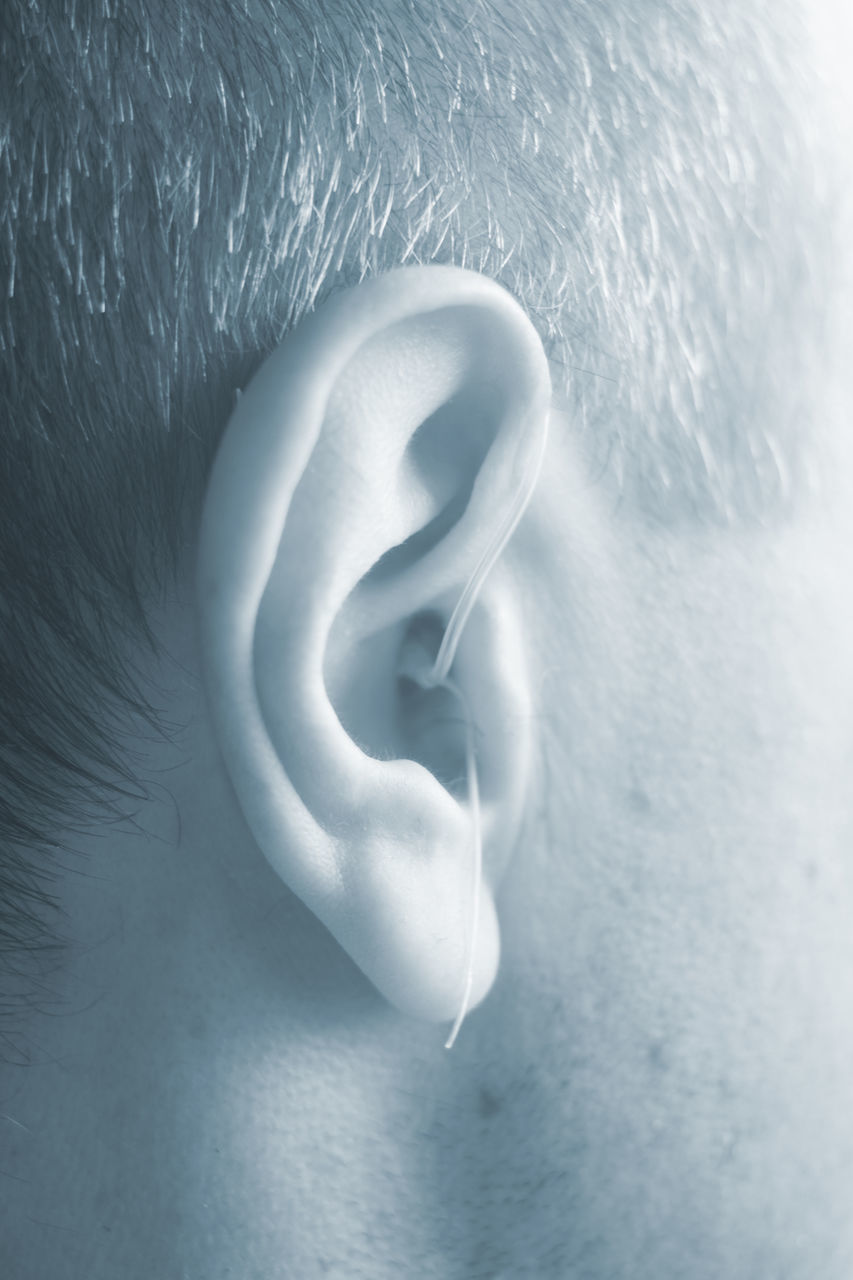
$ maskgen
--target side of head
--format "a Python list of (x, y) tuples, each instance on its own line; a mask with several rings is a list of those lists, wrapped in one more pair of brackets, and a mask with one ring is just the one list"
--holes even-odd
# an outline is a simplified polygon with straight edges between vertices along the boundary
[[(106, 1), (62, 10), (9, 4), (0, 18), (8, 195), (2, 251), (3, 472), (2, 929), (10, 976), (9, 1048), (26, 1032), (33, 1070), (3, 1078), (23, 1123), (50, 1134), (53, 1162), (15, 1131), (20, 1222), (66, 1207), (85, 1240), (105, 1217), (117, 1230), (96, 1260), (106, 1276), (143, 1257), (147, 1273), (241, 1259), (247, 1231), (264, 1274), (285, 1249), (298, 1274), (434, 1272), (644, 1276), (846, 1275), (851, 1134), (845, 1118), (849, 799), (850, 592), (842, 556), (851, 505), (840, 301), (850, 259), (840, 230), (846, 179), (798, 4), (762, 16), (756, 6), (590, 3), (488, 7), (285, 4), (141, 5), (119, 16)], [(470, 922), (471, 814), (465, 719), (448, 689), (411, 686), (410, 641), (436, 646), (515, 494), (545, 416), (551, 437), (535, 499), (473, 605), (450, 673), (471, 715), (482, 803), (481, 942), (474, 950), (473, 1011), (451, 1056), (435, 1023), (456, 1014)], [(55, 897), (71, 944), (48, 985)], [(20, 1225), (9, 1248), (55, 1269), (58, 1245), (37, 1256)], [(78, 1011), (55, 1022), (27, 1017), (32, 1001)], [(127, 1150), (136, 1152), (131, 1213), (121, 1209)]]

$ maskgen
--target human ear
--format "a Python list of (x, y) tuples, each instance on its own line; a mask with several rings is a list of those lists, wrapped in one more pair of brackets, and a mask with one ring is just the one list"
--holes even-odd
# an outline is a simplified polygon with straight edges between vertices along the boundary
[[(220, 749), (248, 826), (273, 868), (321, 920), (375, 985), (400, 1010), (434, 1021), (456, 1015), (466, 973), (472, 962), (471, 1005), (488, 993), (499, 963), (499, 930), (493, 896), (517, 836), (525, 798), (531, 745), (528, 684), (512, 575), (495, 566), (475, 598), (470, 590), (451, 675), (473, 724), (481, 808), (482, 878), (473, 896), (471, 791), (466, 775), (466, 719), (453, 692), (418, 676), (418, 653), (432, 657), (467, 585), (494, 557), (497, 536), (540, 454), (551, 394), (547, 362), (536, 332), (518, 305), (495, 282), (458, 268), (433, 266), (402, 269), (337, 294), (298, 326), (267, 360), (240, 397), (215, 459), (201, 520), (197, 579), (200, 641), (208, 700)], [(479, 898), (477, 937), (469, 939), (473, 897)]]

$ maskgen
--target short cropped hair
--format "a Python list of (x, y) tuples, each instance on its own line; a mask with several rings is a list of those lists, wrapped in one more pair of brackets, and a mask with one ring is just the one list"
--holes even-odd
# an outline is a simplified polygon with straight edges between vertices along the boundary
[(7, 0), (0, 8), (0, 296), (2, 415), (0, 566), (2, 702), (0, 709), (0, 949), (19, 976), (49, 936), (45, 915), (59, 831), (90, 821), (118, 790), (141, 786), (126, 749), (129, 718), (159, 721), (137, 692), (129, 655), (144, 633), (146, 602), (165, 586), (197, 518), (206, 473), (238, 388), (299, 319), (333, 291), (401, 263), (454, 263), (494, 276), (522, 302), (542, 335), (589, 474), (615, 504), (643, 519), (733, 521), (786, 506), (801, 474), (803, 392), (820, 296), (831, 258), (813, 178), (818, 131), (794, 50), (803, 39), (787, 4), (686, 0), (430, 0), (219, 0), (214, 6), (183, 0)]

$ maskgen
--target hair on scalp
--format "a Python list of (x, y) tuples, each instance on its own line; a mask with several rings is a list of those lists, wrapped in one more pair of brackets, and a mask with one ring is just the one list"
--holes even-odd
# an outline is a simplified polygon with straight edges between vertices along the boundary
[(146, 715), (124, 655), (144, 629), (145, 601), (162, 588), (197, 515), (205, 475), (235, 394), (274, 345), (330, 291), (402, 263), (451, 262), (493, 275), (521, 300), (543, 337), (592, 475), (631, 509), (654, 519), (734, 519), (787, 502), (799, 472), (799, 408), (813, 315), (831, 254), (815, 233), (814, 132), (792, 49), (799, 38), (780, 4), (770, 20), (755, 4), (597, 0), (509, 3), (223, 0), (214, 7), (182, 0), (7, 0), (0, 9), (0, 175), (0, 353), (2, 408), (0, 575), (2, 682), (0, 762), (0, 949), (10, 957), (28, 955), (42, 940), (54, 861), (50, 840), (104, 803), (107, 785), (135, 785), (123, 743), (128, 715)]

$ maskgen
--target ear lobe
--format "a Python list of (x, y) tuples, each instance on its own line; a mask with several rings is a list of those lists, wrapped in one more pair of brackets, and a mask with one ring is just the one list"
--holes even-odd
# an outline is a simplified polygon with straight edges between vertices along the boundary
[[(268, 359), (240, 399), (214, 462), (200, 529), (198, 587), (201, 646), (209, 701), (223, 756), (249, 827), (272, 866), (321, 919), (383, 994), (403, 1011), (438, 1021), (457, 1013), (464, 983), (471, 909), (472, 821), (461, 766), (465, 729), (445, 690), (417, 688), (406, 666), (413, 640), (435, 646), (472, 573), (483, 560), (540, 447), (551, 396), (547, 364), (538, 336), (516, 303), (491, 280), (455, 268), (431, 267), (400, 270), (336, 296), (300, 325)], [(456, 652), (453, 674), (478, 726), (477, 758), (483, 804), (484, 872), (471, 1004), (486, 995), (498, 967), (499, 937), (493, 895), (522, 814), (529, 758), (529, 704), (519, 625), (510, 578), (494, 572), (474, 607)]]

